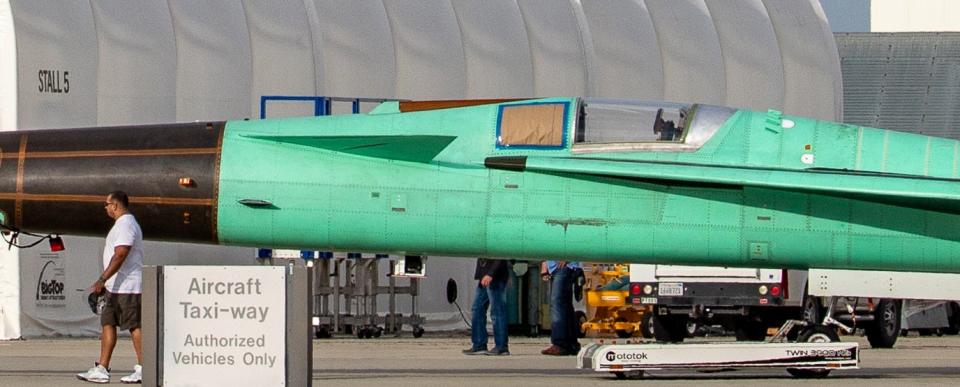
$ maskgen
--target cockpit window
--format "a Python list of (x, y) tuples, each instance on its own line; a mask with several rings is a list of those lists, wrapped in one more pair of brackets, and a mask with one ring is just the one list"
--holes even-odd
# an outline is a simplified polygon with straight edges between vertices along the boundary
[(643, 101), (585, 98), (581, 103), (574, 144), (574, 151), (593, 152), (628, 150), (687, 151), (698, 149), (737, 111), (730, 108), (706, 105)]
[(566, 120), (569, 103), (564, 102), (560, 103), (542, 103), (507, 105), (501, 105), (497, 130), (497, 145), (498, 149), (519, 148), (554, 149), (565, 147)]
[(593, 143), (654, 142), (678, 142), (682, 140), (685, 121), (690, 110), (691, 105), (637, 101), (613, 100), (586, 100), (583, 105), (583, 124), (578, 129), (576, 142)]

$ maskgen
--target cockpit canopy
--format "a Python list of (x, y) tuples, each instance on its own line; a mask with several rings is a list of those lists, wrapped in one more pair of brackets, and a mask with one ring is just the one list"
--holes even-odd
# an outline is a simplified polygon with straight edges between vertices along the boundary
[[(692, 151), (700, 148), (734, 113), (735, 109), (709, 105), (613, 99), (584, 98), (579, 100), (579, 106), (574, 107), (568, 102), (551, 101), (505, 105), (500, 106), (497, 129), (497, 149), (563, 149), (567, 147), (567, 133), (573, 129), (573, 152), (601, 152), (623, 150)], [(571, 108), (577, 109), (578, 114), (572, 129), (567, 117)]]
[(576, 132), (575, 143), (603, 143), (648, 142), (660, 141), (675, 142), (681, 141), (686, 119), (693, 105), (670, 103), (656, 103), (641, 101), (587, 99), (582, 105), (582, 118)]
[(575, 135), (574, 148), (602, 150), (606, 148), (621, 148), (626, 146), (630, 149), (648, 148), (662, 150), (681, 150), (696, 149), (703, 145), (727, 120), (736, 110), (731, 108), (697, 104), (685, 104), (666, 102), (587, 98), (582, 101), (580, 115)]

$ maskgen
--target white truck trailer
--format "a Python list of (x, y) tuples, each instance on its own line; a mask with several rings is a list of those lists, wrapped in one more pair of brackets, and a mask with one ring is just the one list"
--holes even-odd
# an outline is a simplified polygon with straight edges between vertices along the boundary
[[(654, 312), (649, 323), (654, 337), (660, 342), (679, 342), (694, 332), (697, 326), (719, 325), (735, 334), (739, 341), (764, 341), (770, 327), (778, 327), (788, 320), (794, 319), (816, 322), (822, 321), (826, 307), (824, 297), (810, 295), (808, 289), (808, 271), (795, 270), (635, 264), (630, 267), (631, 284), (628, 302), (637, 305), (653, 305)], [(841, 292), (829, 294), (836, 297), (837, 304), (833, 318), (847, 326), (863, 329), (872, 347), (888, 348), (894, 346), (901, 329), (901, 302), (893, 298), (859, 297)], [(833, 277), (858, 274), (835, 271)], [(933, 322), (926, 319), (925, 324), (946, 324), (946, 320)]]

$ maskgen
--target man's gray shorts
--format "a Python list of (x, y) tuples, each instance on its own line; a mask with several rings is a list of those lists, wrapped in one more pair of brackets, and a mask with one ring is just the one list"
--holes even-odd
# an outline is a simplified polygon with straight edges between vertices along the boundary
[(117, 294), (107, 292), (106, 302), (101, 313), (101, 325), (109, 325), (116, 326), (123, 330), (130, 330), (140, 328), (141, 324), (141, 294)]

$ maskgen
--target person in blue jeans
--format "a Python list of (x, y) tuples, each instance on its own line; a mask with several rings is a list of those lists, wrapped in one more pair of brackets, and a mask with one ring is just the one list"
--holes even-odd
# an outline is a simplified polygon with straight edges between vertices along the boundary
[[(468, 355), (509, 355), (508, 343), (506, 297), (506, 286), (509, 278), (508, 265), (505, 260), (487, 259), (480, 258), (477, 262), (475, 277), (478, 281), (478, 285), (472, 309), (471, 336), (472, 346), (462, 352)], [(488, 306), (493, 325), (495, 347), (487, 350), (488, 335), (486, 318)]]
[(573, 307), (573, 289), (575, 280), (581, 269), (578, 262), (554, 261), (546, 261), (541, 264), (541, 276), (543, 280), (551, 282), (550, 304), (551, 318), (551, 346), (541, 351), (543, 355), (557, 356), (565, 356), (578, 354), (580, 347), (578, 340), (578, 335), (580, 331)]

